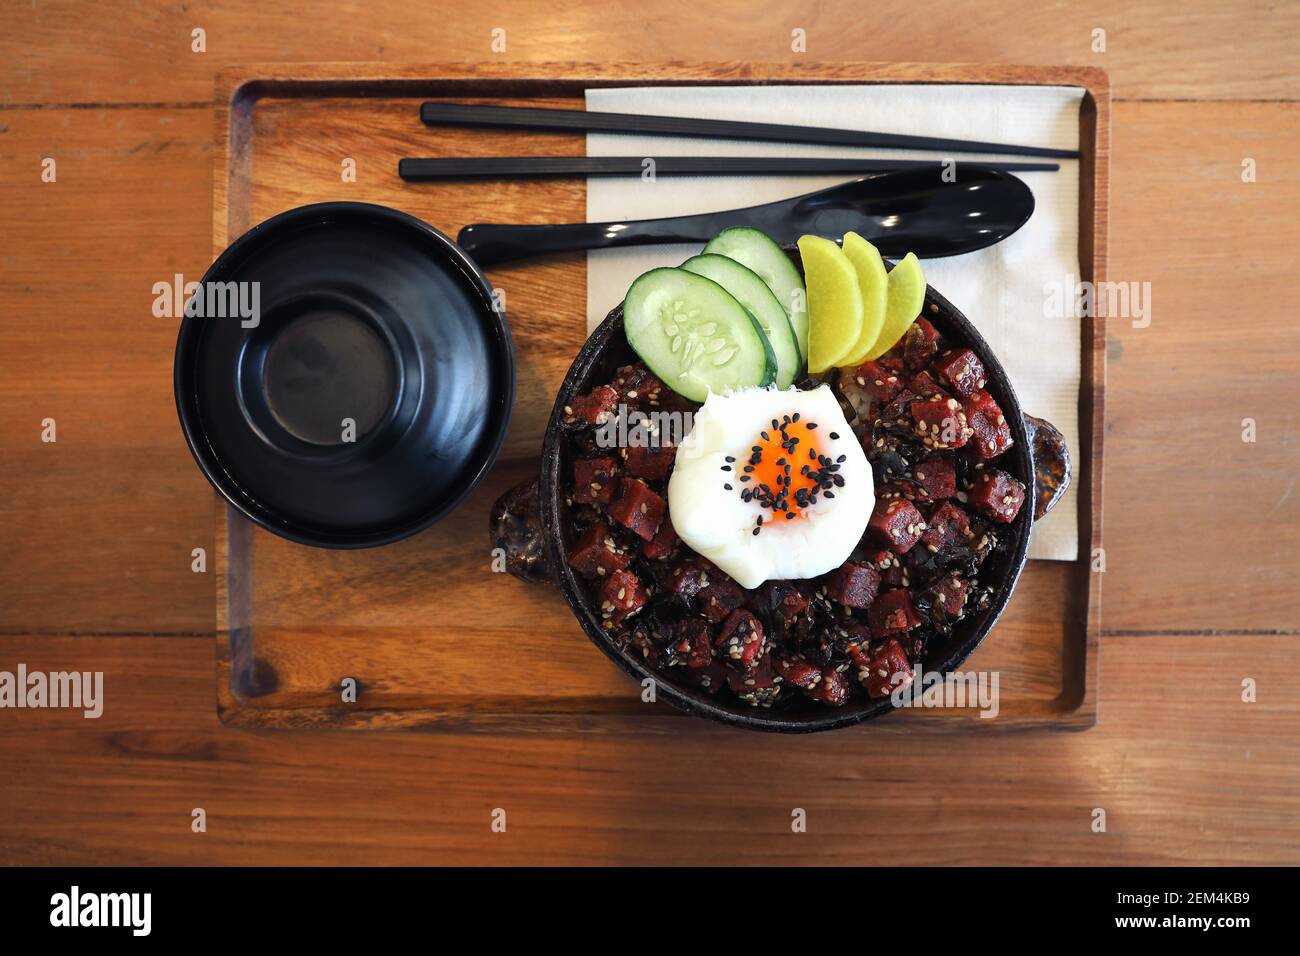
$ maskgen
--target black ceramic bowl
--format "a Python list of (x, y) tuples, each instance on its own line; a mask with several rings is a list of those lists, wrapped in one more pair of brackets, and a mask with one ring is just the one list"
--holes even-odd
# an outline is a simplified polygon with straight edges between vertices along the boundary
[(390, 543), (425, 528), (452, 510), (484, 475), (502, 445), (513, 402), (515, 370), (510, 334), (484, 274), (451, 239), (420, 220), (390, 208), (358, 203), (325, 203), (293, 209), (259, 224), (230, 245), (203, 277), (201, 315), (188, 311), (179, 331), (174, 370), (175, 397), (184, 435), (203, 473), (231, 505), (268, 530), (300, 543), (339, 549)]
[[(613, 310), (586, 342), (561, 386), (545, 438), (539, 490), (541, 525), (550, 550), (549, 559), (562, 591), (588, 638), (636, 681), (654, 678), (660, 695), (684, 711), (745, 728), (781, 732), (809, 732), (835, 729), (876, 717), (895, 709), (888, 698), (853, 702), (841, 708), (831, 708), (803, 698), (791, 702), (791, 708), (766, 710), (718, 698), (647, 665), (639, 656), (619, 650), (601, 629), (598, 609), (566, 558), (575, 537), (562, 489), (571, 469), (568, 442), (560, 423), (564, 407), (595, 386), (612, 380), (616, 369), (638, 359), (626, 343), (621, 306)], [(925, 670), (946, 673), (959, 667), (987, 636), (1009, 602), (1026, 561), (1035, 510), (1042, 515), (1067, 487), (1069, 466), (1059, 434), (1049, 424), (1030, 418), (1028, 426), (1006, 372), (972, 324), (947, 300), (928, 286), (923, 315), (950, 341), (970, 347), (984, 363), (988, 379), (987, 390), (994, 396), (1010, 424), (1015, 446), (998, 459), (998, 466), (1026, 484), (1026, 505), (1005, 532), (1005, 546), (989, 557), (981, 569), (981, 581), (994, 587), (994, 598), (986, 611), (959, 621), (946, 641), (929, 648), (923, 661)], [(1035, 447), (1049, 460), (1039, 462), (1053, 487), (1035, 489)]]

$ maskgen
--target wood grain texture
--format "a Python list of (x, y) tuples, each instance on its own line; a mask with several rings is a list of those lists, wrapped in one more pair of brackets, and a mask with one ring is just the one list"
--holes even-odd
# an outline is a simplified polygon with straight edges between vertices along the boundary
[[(1297, 292), (1295, 253), (1300, 233), (1295, 217), (1281, 211), (1300, 209), (1300, 181), (1290, 173), (1300, 144), (1300, 104), (1120, 104), (1115, 107), (1114, 180), (1111, 280), (1149, 284), (1152, 309), (1148, 328), (1120, 318), (1110, 320), (1108, 448), (1114, 466), (1107, 473), (1105, 628), (1109, 631), (1190, 631), (1218, 628), (1300, 630), (1300, 487), (1300, 377), (1296, 373), (1300, 325), (1285, 316)], [(1257, 161), (1258, 181), (1241, 181), (1244, 158)], [(1256, 420), (1257, 442), (1243, 443), (1243, 419)]]
[[(223, 719), (242, 726), (547, 731), (676, 731), (677, 715), (638, 706), (639, 685), (609, 678), (612, 672), (585, 642), (557, 638), (579, 632), (559, 595), (491, 573), (484, 529), (493, 499), (533, 471), (556, 390), (584, 338), (582, 326), (556, 319), (584, 311), (585, 256), (570, 254), (493, 272), (491, 280), (503, 288), (519, 366), (516, 406), (502, 459), (483, 487), (447, 521), (410, 541), (376, 551), (337, 553), (301, 549), (218, 509), (218, 697)], [(582, 221), (585, 201), (584, 183), (499, 181), (417, 184), (402, 182), (393, 173), (413, 139), (430, 140), (441, 155), (510, 154), (526, 151), (581, 155), (584, 137), (417, 126), (419, 102), (427, 96), (500, 105), (581, 108), (584, 87), (639, 84), (925, 82), (1079, 85), (1089, 91), (1081, 115), (1080, 258), (1092, 280), (1105, 265), (1109, 154), (1109, 97), (1105, 77), (1095, 69), (853, 64), (799, 68), (783, 65), (606, 66), (594, 64), (530, 64), (494, 79), (461, 64), (390, 67), (381, 63), (231, 66), (218, 77), (214, 165), (214, 250), (278, 212), (312, 202), (349, 198), (401, 208), (452, 234), (466, 221)], [(1096, 662), (1100, 615), (1099, 580), (1086, 559), (1069, 565), (1031, 562), (1008, 612), (969, 667), (1002, 675), (999, 719), (981, 719), (975, 711), (906, 713), (902, 728), (1016, 730), (1031, 726), (1085, 729), (1096, 721)], [(1100, 539), (1104, 334), (1101, 320), (1086, 323), (1080, 447), (1073, 449), (1085, 555)], [(338, 687), (349, 676), (364, 688), (356, 707), (342, 705)], [(530, 661), (526, 680), (503, 672), (504, 649), (509, 659)], [(343, 161), (354, 163), (356, 182), (340, 183)], [(483, 98), (497, 90), (509, 99)]]
[[(0, 627), (38, 634), (0, 638), (0, 666), (91, 667), (108, 671), (109, 707), (100, 723), (44, 711), (0, 711), (0, 863), (379, 863), (608, 862), (1299, 863), (1296, 637), (1212, 637), (1216, 631), (1300, 631), (1295, 463), (1293, 298), (1297, 287), (1281, 263), (1295, 244), (1294, 112), (1296, 99), (1297, 7), (1176, 3), (913, 4), (878, 17), (856, 5), (803, 3), (761, 17), (725, 15), (726, 6), (679, 5), (670, 21), (648, 20), (640, 4), (521, 6), (325, 2), (306, 25), (300, 11), (266, 4), (96, 5), (66, 2), (8, 5), (0, 16), (0, 445)], [(491, 26), (509, 26), (509, 59), (780, 59), (794, 25), (809, 29), (809, 55), (1103, 65), (1119, 99), (1166, 97), (1190, 102), (1116, 102), (1110, 276), (1154, 282), (1155, 320), (1145, 331), (1112, 321), (1108, 400), (1106, 630), (1144, 635), (1103, 639), (1099, 726), (1085, 734), (943, 737), (792, 740), (736, 734), (730, 750), (692, 721), (673, 740), (587, 735), (568, 739), (414, 734), (246, 733), (220, 725), (214, 712), (212, 640), (137, 633), (212, 628), (212, 587), (170, 556), (211, 531), (212, 497), (186, 454), (169, 407), (170, 332), (119, 319), (161, 274), (200, 269), (210, 260), (212, 79), (218, 65), (259, 60), (486, 58)], [(58, 402), (62, 467), (52, 470), (31, 438), (48, 403)], [(1237, 403), (1261, 410), (1253, 463), (1221, 435), (1241, 429)], [(37, 181), (41, 156), (59, 155), (64, 203)], [(60, 108), (67, 103), (172, 103), (172, 109)], [(509, 808), (510, 832), (490, 837), (486, 817), (495, 805)], [(189, 53), (189, 29), (206, 20), (209, 53)], [(1243, 674), (1260, 680), (1260, 703), (1238, 704)], [(810, 833), (789, 834), (790, 807), (810, 809)], [(1261, 157), (1257, 184), (1240, 183), (1241, 157)], [(209, 809), (209, 834), (188, 832), (192, 807)], [(1095, 806), (1108, 809), (1109, 833), (1087, 831)], [(1106, 55), (1088, 50), (1093, 26), (1109, 30)], [(115, 637), (51, 637), (65, 631), (115, 631)]]
[[(1300, 88), (1294, 68), (1300, 11), (1291, 3), (1264, 7), (1249, 0), (1186, 3), (1179, 0), (1113, 0), (1085, 5), (1064, 0), (1028, 4), (1006, 1), (956, 8), (947, 0), (921, 0), (884, 11), (838, 0), (782, 0), (765, 5), (762, 17), (741, 0), (717, 0), (709, 4), (663, 0), (651, 14), (633, 3), (608, 3), (434, 2), (416, 6), (395, 0), (327, 4), (306, 21), (299, 8), (249, 1), (94, 6), (70, 0), (42, 0), (37, 4), (9, 4), (0, 46), (0, 103), (201, 103), (210, 100), (212, 72), (231, 63), (265, 61), (489, 62), (509, 68), (523, 62), (592, 59), (656, 62), (742, 58), (749, 61), (838, 62), (871, 59), (923, 62), (940, 58), (955, 62), (1019, 62), (1040, 65), (1100, 66), (1110, 72), (1117, 96), (1124, 98), (1293, 98)], [(206, 30), (206, 53), (192, 53), (192, 29)], [(793, 29), (806, 31), (806, 53), (792, 53)], [(1105, 53), (1094, 52), (1094, 29), (1106, 30)], [(505, 51), (493, 52), (493, 29), (505, 30)]]
[[(170, 371), (178, 321), (153, 316), (154, 282), (171, 282), (177, 272), (198, 280), (209, 262), (211, 117), (195, 111), (155, 110), (4, 111), (0, 118), (0, 309), (4, 324), (0, 374), (0, 629), (208, 631), (213, 627), (211, 576), (190, 572), (192, 548), (213, 548), (206, 483), (193, 465), (177, 423)], [(42, 420), (55, 420), (57, 442), (42, 443)], [(56, 182), (41, 182), (44, 157), (55, 159)]]
[[(673, 736), (533, 737), (370, 733), (238, 732), (221, 726), (212, 710), (212, 655), (209, 641), (139, 636), (116, 638), (0, 638), (0, 662), (47, 669), (92, 668), (105, 671), (106, 706), (98, 722), (63, 711), (10, 711), (0, 723), (0, 744), (12, 769), (0, 794), (0, 862), (11, 864), (265, 863), (270, 864), (698, 863), (879, 864), (900, 861), (955, 864), (1300, 863), (1300, 743), (1280, 729), (1300, 721), (1297, 638), (1242, 637), (1217, 640), (1213, 656), (1201, 638), (1108, 639), (1102, 661), (1103, 720), (1089, 733), (943, 737), (856, 732), (795, 739), (711, 729), (688, 719)], [(508, 832), (493, 835), (488, 826), (495, 806), (507, 810)], [(1241, 678), (1259, 679), (1259, 702), (1241, 702)], [(189, 832), (193, 807), (207, 810), (208, 833)], [(795, 806), (808, 813), (808, 833), (789, 832)], [(1092, 812), (1106, 809), (1107, 833), (1091, 833)]]

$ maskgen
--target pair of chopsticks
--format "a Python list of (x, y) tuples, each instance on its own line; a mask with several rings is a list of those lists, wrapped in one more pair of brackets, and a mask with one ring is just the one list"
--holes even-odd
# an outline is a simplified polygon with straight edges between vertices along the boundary
[[(556, 132), (595, 132), (674, 136), (951, 152), (969, 152), (1057, 158), (1078, 158), (1078, 151), (911, 135), (781, 124), (523, 107), (484, 106), (425, 101), (421, 107), (421, 120), (429, 126), (454, 126)], [(472, 158), (407, 158), (399, 161), (399, 176), (408, 181), (475, 178), (641, 175), (648, 168), (643, 157), (476, 157)], [(941, 161), (754, 157), (654, 157), (654, 175), (780, 174), (785, 175), (853, 174), (942, 165)], [(1000, 163), (982, 163), (1008, 172), (1057, 171), (1060, 164), (1024, 162)]]

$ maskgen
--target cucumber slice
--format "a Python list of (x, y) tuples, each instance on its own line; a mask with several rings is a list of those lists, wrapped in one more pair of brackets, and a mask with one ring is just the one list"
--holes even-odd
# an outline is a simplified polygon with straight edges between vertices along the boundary
[(806, 292), (800, 275), (789, 257), (770, 237), (758, 230), (746, 227), (732, 227), (722, 231), (704, 247), (703, 253), (721, 255), (736, 260), (758, 275), (770, 288), (786, 312), (797, 340), (801, 356), (806, 364), (808, 353), (808, 317)]
[(633, 282), (624, 300), (625, 333), (630, 346), (669, 388), (692, 401), (704, 402), (710, 392), (722, 393), (743, 387), (766, 386), (775, 379), (776, 358), (757, 320), (721, 285), (700, 275), (677, 268), (659, 268), (647, 272)]
[(803, 360), (789, 318), (769, 286), (755, 273), (734, 259), (714, 254), (702, 254), (687, 260), (679, 267), (719, 283), (758, 321), (770, 344), (776, 360), (775, 385), (783, 390), (791, 386), (800, 372)]

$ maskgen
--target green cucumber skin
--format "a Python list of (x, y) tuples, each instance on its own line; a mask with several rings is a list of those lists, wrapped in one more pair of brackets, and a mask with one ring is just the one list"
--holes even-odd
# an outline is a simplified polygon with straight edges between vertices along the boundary
[(800, 374), (803, 361), (797, 340), (787, 314), (770, 288), (757, 274), (736, 260), (715, 254), (701, 254), (685, 261), (680, 267), (714, 281), (721, 285), (747, 309), (763, 331), (772, 353), (772, 361), (775, 368), (774, 383), (782, 390), (789, 388)]
[[(760, 276), (768, 285), (786, 312), (797, 340), (802, 359), (806, 366), (808, 345), (808, 317), (804, 284), (797, 269), (779, 245), (763, 232), (749, 227), (731, 227), (720, 232), (703, 249), (704, 254), (718, 254), (734, 259)], [(800, 292), (800, 301), (804, 303), (802, 310), (793, 307), (796, 290)]]
[[(657, 268), (644, 274), (632, 282), (624, 301), (624, 329), (629, 345), (666, 386), (689, 400), (703, 403), (710, 391), (719, 392), (767, 384), (774, 378), (776, 363), (761, 326), (721, 285), (697, 274), (676, 268)], [(665, 296), (677, 301), (685, 301), (711, 312), (697, 321), (719, 323), (731, 338), (738, 363), (720, 367), (707, 366), (685, 379), (675, 354), (664, 342), (665, 331), (654, 326), (662, 320), (658, 312), (653, 312), (648, 300), (659, 293), (661, 307)]]
[(745, 313), (749, 318), (760, 338), (764, 351), (765, 360), (764, 373), (761, 380), (757, 383), (759, 387), (766, 387), (773, 384), (776, 380), (778, 364), (774, 350), (761, 324), (754, 315), (745, 309)]

